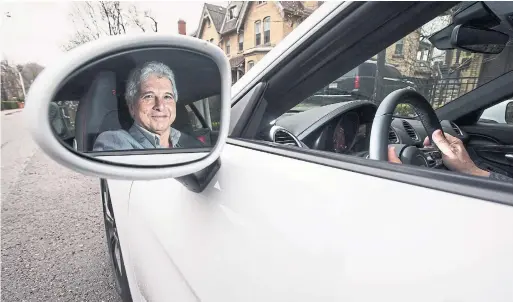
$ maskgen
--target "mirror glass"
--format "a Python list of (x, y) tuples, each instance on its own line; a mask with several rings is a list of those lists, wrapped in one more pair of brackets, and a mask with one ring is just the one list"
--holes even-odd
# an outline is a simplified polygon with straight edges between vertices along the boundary
[(505, 118), (506, 123), (509, 124), (513, 124), (513, 101), (512, 101), (508, 103), (506, 107)]
[(57, 94), (50, 105), (49, 120), (55, 134), (63, 144), (76, 151), (93, 157), (102, 156), (102, 160), (119, 161), (120, 156), (135, 154), (146, 154), (187, 153), (196, 159), (207, 155), (216, 143), (220, 126), (221, 100), (221, 79), (219, 69), (215, 62), (205, 55), (187, 50), (170, 48), (146, 48), (117, 54), (97, 60), (72, 74)]
[(458, 25), (453, 30), (451, 38), (451, 43), (454, 47), (478, 53), (495, 54), (501, 53), (505, 47), (509, 39), (509, 36), (501, 32), (489, 29), (483, 29), (462, 25)]

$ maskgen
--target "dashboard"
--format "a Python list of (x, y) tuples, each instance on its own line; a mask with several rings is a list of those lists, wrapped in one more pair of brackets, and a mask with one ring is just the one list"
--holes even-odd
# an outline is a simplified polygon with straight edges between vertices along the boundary
[[(342, 154), (367, 157), (369, 148), (372, 123), (377, 107), (373, 102), (365, 101), (350, 101), (314, 108), (303, 112), (281, 117), (263, 132), (266, 139), (276, 143)], [(421, 121), (414, 119), (394, 117), (388, 135), (388, 144), (406, 144), (422, 147), (423, 141), (427, 134)], [(455, 123), (443, 119), (441, 123), (443, 131), (459, 138), (464, 142), (469, 138)]]

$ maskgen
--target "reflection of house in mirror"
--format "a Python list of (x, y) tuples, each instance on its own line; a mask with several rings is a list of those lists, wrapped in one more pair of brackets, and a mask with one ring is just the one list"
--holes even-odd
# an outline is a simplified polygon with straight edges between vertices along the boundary
[(232, 78), (234, 83), (243, 75), (315, 10), (321, 5), (322, 1), (305, 1), (301, 2), (289, 1), (232, 1), (225, 7), (205, 3), (198, 28), (194, 36), (218, 45), (226, 54), (229, 59), (232, 70)]

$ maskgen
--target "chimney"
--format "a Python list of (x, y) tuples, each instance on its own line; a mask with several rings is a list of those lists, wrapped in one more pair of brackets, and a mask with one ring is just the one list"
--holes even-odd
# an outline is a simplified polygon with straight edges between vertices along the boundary
[(182, 35), (186, 35), (186, 22), (184, 20), (180, 19), (179, 18), (178, 25), (178, 33)]

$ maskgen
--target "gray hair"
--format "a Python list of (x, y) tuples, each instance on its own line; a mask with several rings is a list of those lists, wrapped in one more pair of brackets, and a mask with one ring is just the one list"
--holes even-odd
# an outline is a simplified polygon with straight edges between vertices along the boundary
[(125, 94), (125, 98), (129, 107), (132, 104), (137, 100), (140, 95), (140, 86), (142, 82), (146, 80), (149, 76), (154, 75), (160, 78), (164, 77), (170, 80), (172, 85), (175, 101), (178, 101), (178, 95), (175, 82), (175, 77), (173, 71), (166, 65), (160, 62), (153, 61), (146, 63), (141, 66), (135, 68), (131, 71), (127, 82)]

